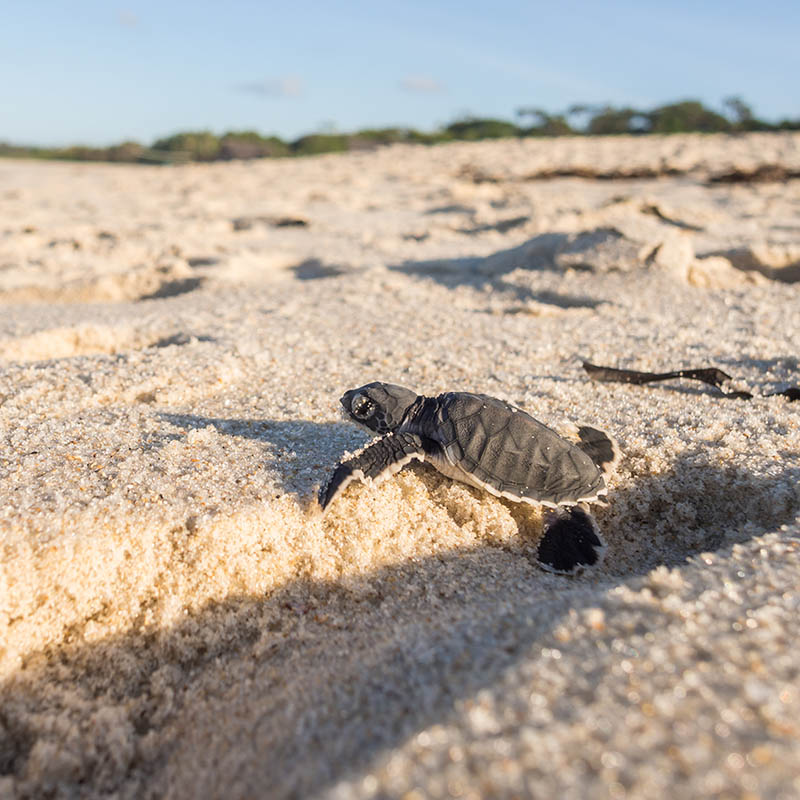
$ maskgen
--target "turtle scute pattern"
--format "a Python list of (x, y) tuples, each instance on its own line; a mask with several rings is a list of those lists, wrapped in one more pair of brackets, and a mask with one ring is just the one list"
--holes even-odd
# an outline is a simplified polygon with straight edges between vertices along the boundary
[(481, 484), (511, 496), (549, 504), (573, 503), (591, 498), (604, 489), (605, 482), (601, 472), (589, 456), (579, 448), (567, 442), (555, 432), (526, 413), (496, 398), (468, 393), (448, 393), (440, 396), (435, 439), (442, 445), (449, 461)]

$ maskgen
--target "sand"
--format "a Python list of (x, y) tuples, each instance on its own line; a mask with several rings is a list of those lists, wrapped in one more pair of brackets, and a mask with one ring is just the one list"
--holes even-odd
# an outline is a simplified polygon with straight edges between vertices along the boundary
[[(800, 754), (800, 403), (760, 394), (800, 383), (800, 180), (715, 182), (714, 176), (800, 169), (800, 135), (767, 134), (510, 141), (383, 150), (303, 159), (164, 168), (0, 160), (0, 797), (156, 798), (591, 797), (798, 797)], [(427, 394), (462, 388), (504, 397), (550, 425), (578, 419), (612, 431), (624, 453), (598, 520), (610, 548), (602, 568), (573, 578), (545, 573), (535, 565), (538, 514), (451, 481), (424, 465), (411, 466), (377, 488), (353, 484), (323, 517), (314, 497), (340, 456), (368, 441), (365, 433), (340, 418), (337, 401), (343, 390), (374, 380), (397, 382)], [(686, 381), (643, 387), (591, 382), (580, 360), (638, 370), (718, 365), (757, 396), (748, 403)]]

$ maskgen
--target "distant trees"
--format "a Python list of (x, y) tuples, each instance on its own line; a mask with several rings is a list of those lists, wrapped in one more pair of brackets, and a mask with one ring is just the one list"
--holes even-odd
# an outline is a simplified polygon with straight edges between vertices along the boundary
[(557, 136), (573, 134), (574, 131), (567, 121), (565, 115), (553, 115), (540, 108), (532, 107), (523, 107), (518, 109), (516, 113), (519, 118), (530, 117), (531, 121), (530, 125), (521, 129), (519, 134), (530, 136)]
[(354, 133), (316, 132), (287, 143), (276, 136), (265, 136), (253, 130), (229, 131), (219, 136), (208, 130), (181, 132), (156, 140), (149, 148), (132, 140), (104, 148), (77, 146), (62, 148), (36, 148), (0, 143), (0, 156), (121, 162), (174, 163), (309, 155), (367, 149), (400, 142), (427, 144), (459, 140), (468, 141), (514, 137), (579, 135), (664, 134), (688, 132), (713, 132), (736, 133), (748, 131), (800, 130), (800, 119), (784, 119), (777, 123), (769, 123), (756, 118), (750, 106), (738, 95), (723, 99), (723, 114), (707, 107), (697, 100), (687, 99), (646, 110), (625, 106), (578, 104), (570, 106), (565, 112), (552, 113), (535, 106), (520, 107), (515, 113), (519, 124), (501, 119), (469, 116), (458, 119), (434, 132), (421, 132), (404, 126), (361, 130)]
[(657, 107), (648, 111), (644, 111), (628, 106), (623, 107), (578, 105), (569, 109), (573, 114), (578, 113), (586, 114), (588, 118), (584, 132), (591, 135), (605, 135), (655, 133), (661, 134), (691, 132), (730, 132), (733, 128), (731, 121), (722, 115), (704, 106), (700, 101), (686, 100)]
[(278, 157), (290, 155), (290, 146), (277, 137), (273, 136), (266, 137), (254, 131), (232, 131), (225, 134), (220, 138), (217, 158), (225, 160), (240, 159), (248, 159), (266, 157)]
[(178, 133), (168, 137), (156, 140), (151, 149), (168, 153), (178, 153), (193, 161), (212, 161), (218, 159), (220, 147), (220, 139), (209, 131), (201, 131), (197, 132), (186, 132)]
[(700, 101), (688, 100), (659, 107), (653, 110), (646, 115), (649, 122), (648, 132), (655, 133), (712, 132), (723, 132), (730, 131), (732, 127), (731, 122), (720, 114), (704, 107)]
[(145, 148), (143, 145), (135, 141), (126, 141), (120, 144), (112, 146), (106, 149), (107, 160), (114, 162), (135, 162), (143, 155)]
[(313, 155), (331, 152), (343, 152), (348, 150), (348, 136), (344, 134), (330, 133), (319, 133), (303, 136), (290, 145), (291, 152), (296, 155)]
[(733, 127), (742, 130), (751, 130), (758, 126), (764, 124), (754, 118), (752, 110), (739, 96), (731, 96), (723, 99), (723, 104), (728, 112), (728, 116), (731, 120)]
[(520, 129), (513, 123), (498, 119), (469, 117), (453, 122), (444, 128), (444, 134), (451, 139), (471, 141), (485, 139), (505, 138), (520, 135)]
[(649, 119), (640, 112), (630, 107), (615, 108), (608, 105), (591, 112), (586, 128), (586, 132), (591, 135), (610, 135), (630, 133), (641, 133), (649, 128)]

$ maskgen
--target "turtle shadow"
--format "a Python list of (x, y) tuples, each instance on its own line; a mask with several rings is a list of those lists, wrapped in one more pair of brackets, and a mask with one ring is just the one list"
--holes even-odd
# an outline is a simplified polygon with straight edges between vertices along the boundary
[[(265, 443), (270, 460), (270, 467), (284, 493), (295, 495), (305, 505), (317, 486), (327, 478), (327, 470), (333, 467), (345, 451), (359, 449), (370, 437), (362, 430), (350, 422), (316, 422), (305, 420), (282, 420), (236, 417), (226, 418), (189, 414), (162, 412), (158, 416), (172, 426), (185, 431), (205, 429), (210, 426), (222, 435)], [(186, 434), (169, 431), (161, 434), (148, 434), (148, 446), (157, 448), (177, 439), (182, 439)], [(305, 460), (310, 447), (318, 454), (309, 467), (300, 468), (300, 461)]]
[[(92, 791), (94, 795), (236, 798), (262, 795), (267, 786), (271, 798), (310, 797), (361, 771), (421, 730), (458, 721), (458, 704), (503, 684), (504, 674), (538, 648), (559, 647), (556, 630), (566, 616), (597, 604), (602, 594), (629, 583), (658, 564), (677, 565), (719, 541), (723, 556), (736, 542), (777, 527), (797, 512), (799, 467), (792, 467), (777, 478), (753, 475), (737, 465), (723, 468), (711, 465), (702, 453), (689, 453), (660, 473), (630, 481), (623, 461), (620, 487), (612, 490), (609, 507), (597, 512), (611, 549), (604, 568), (579, 578), (559, 577), (536, 569), (527, 550), (484, 544), (431, 554), (334, 580), (292, 579), (266, 596), (241, 594), (210, 602), (168, 626), (156, 629), (143, 617), (129, 629), (93, 642), (80, 625), (73, 628), (68, 642), (35, 655), (0, 690), (0, 773), (19, 781), (19, 793), (33, 795), (55, 785), (64, 796)], [(434, 500), (447, 479), (424, 467), (416, 469)], [(40, 756), (50, 751), (60, 753), (49, 765)], [(381, 491), (356, 486), (348, 491)], [(614, 559), (626, 563), (615, 573)]]

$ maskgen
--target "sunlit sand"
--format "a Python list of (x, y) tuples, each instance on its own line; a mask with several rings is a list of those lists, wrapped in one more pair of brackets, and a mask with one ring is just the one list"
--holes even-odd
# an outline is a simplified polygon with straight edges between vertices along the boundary
[[(0, 161), (0, 706), (0, 796), (244, 797), (739, 796), (789, 797), (800, 793), (800, 692), (797, 687), (800, 555), (800, 403), (760, 394), (800, 382), (800, 180), (715, 182), (714, 177), (771, 165), (800, 169), (800, 134), (618, 138), (393, 147), (369, 153), (168, 168)], [(596, 517), (609, 547), (601, 568), (574, 578), (546, 574), (535, 565), (539, 514), (445, 478), (425, 464), (409, 467), (376, 488), (353, 483), (323, 516), (315, 494), (343, 453), (364, 444), (368, 436), (339, 416), (341, 392), (374, 380), (391, 381), (426, 394), (467, 389), (506, 398), (549, 425), (582, 420), (614, 434), (624, 454)], [(744, 402), (688, 381), (642, 386), (592, 382), (581, 360), (646, 371), (718, 365), (755, 398)], [(650, 178), (548, 177), (556, 172), (637, 174)]]

